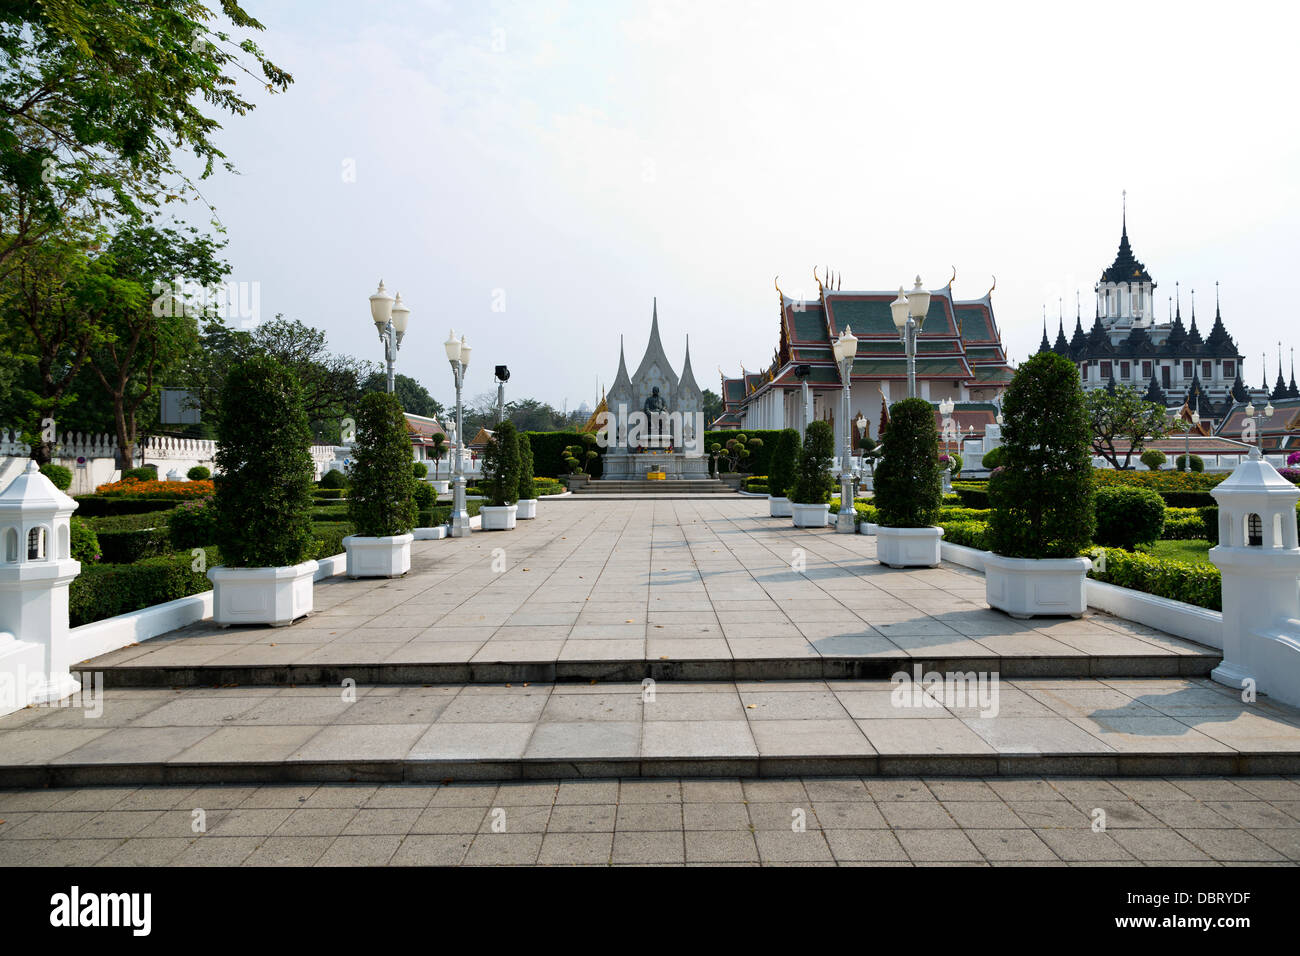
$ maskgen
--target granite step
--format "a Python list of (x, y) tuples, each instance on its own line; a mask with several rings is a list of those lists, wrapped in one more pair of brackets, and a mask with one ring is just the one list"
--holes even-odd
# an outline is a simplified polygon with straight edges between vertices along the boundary
[(400, 686), (382, 685), (103, 690), (78, 706), (31, 708), (0, 718), (0, 787), (289, 782), (373, 782), (621, 777), (750, 777), (804, 775), (902, 776), (1288, 774), (1300, 772), (1300, 711), (1262, 699), (1246, 704), (1233, 691), (1201, 678), (1141, 679), (1001, 679), (940, 689), (878, 681), (778, 681)]

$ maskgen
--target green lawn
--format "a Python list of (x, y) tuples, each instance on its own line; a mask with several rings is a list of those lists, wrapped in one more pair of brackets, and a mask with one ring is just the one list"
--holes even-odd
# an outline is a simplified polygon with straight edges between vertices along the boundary
[(1192, 539), (1190, 540), (1161, 540), (1141, 549), (1144, 552), (1156, 557), (1186, 564), (1194, 564), (1211, 565), (1208, 557), (1209, 541), (1202, 539)]

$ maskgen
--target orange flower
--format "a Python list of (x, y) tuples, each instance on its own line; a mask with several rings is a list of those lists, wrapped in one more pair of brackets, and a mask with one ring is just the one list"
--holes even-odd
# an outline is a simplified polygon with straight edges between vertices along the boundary
[(99, 486), (95, 493), (107, 496), (127, 496), (135, 498), (171, 498), (196, 499), (214, 495), (214, 485), (211, 479), (184, 481), (150, 480), (146, 481), (133, 480), (112, 482)]

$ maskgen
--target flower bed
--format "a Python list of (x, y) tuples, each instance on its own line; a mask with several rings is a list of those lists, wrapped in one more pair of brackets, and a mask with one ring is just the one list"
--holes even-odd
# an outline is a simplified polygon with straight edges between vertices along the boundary
[(96, 495), (108, 497), (127, 497), (137, 499), (153, 499), (188, 500), (214, 495), (213, 480), (183, 481), (149, 480), (148, 481), (128, 480), (107, 483), (96, 488)]

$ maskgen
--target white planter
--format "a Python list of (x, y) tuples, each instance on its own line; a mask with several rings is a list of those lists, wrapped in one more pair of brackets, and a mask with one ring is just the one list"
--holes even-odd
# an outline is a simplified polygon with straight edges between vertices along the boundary
[(450, 484), (449, 480), (436, 479), (429, 482), (433, 487), (436, 494), (441, 495), (449, 493)]
[(989, 553), (984, 558), (987, 603), (992, 607), (1003, 610), (1015, 618), (1023, 619), (1037, 615), (1067, 615), (1081, 618), (1087, 606), (1087, 571), (1092, 567), (1090, 559), (1081, 557), (1057, 559), (1031, 559), (1011, 558)]
[(826, 527), (828, 523), (829, 504), (807, 504), (790, 502), (793, 526), (799, 528), (819, 528)]
[(858, 529), (858, 533), (866, 535), (875, 535), (877, 531), (878, 525), (864, 521), (859, 524)]
[(232, 568), (221, 566), (209, 569), (207, 575), (213, 584), (213, 621), (220, 625), (255, 624), (288, 625), (298, 618), (310, 614), (313, 609), (313, 576), (319, 566), (314, 559), (294, 566), (259, 568)]
[(353, 535), (342, 538), (347, 558), (347, 576), (351, 578), (370, 577), (398, 577), (410, 571), (411, 544), (415, 535), (408, 533), (403, 535), (377, 537)]
[(788, 497), (773, 497), (769, 496), (769, 504), (770, 516), (775, 517), (792, 517), (791, 503)]
[(536, 517), (537, 503), (537, 499), (520, 499), (517, 503), (517, 512), (516, 517), (519, 519), (533, 519)]
[(505, 530), (511, 530), (515, 528), (517, 515), (517, 505), (510, 505), (506, 506), (480, 506), (481, 527), (482, 531)]
[(943, 529), (938, 527), (902, 528), (875, 525), (875, 531), (878, 561), (895, 568), (910, 567), (938, 567), (941, 561), (940, 547)]

